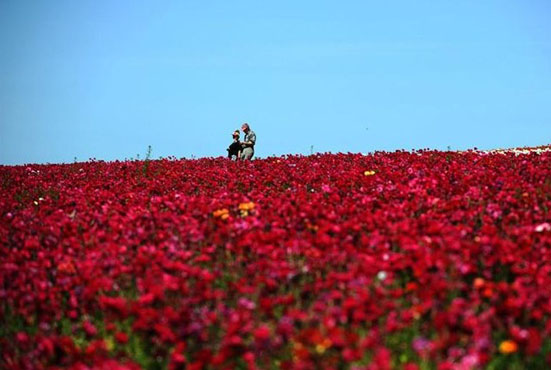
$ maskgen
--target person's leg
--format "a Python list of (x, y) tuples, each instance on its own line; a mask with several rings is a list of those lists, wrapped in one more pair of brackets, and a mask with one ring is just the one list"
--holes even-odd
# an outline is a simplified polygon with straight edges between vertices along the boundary
[(253, 157), (254, 151), (251, 149), (253, 148), (244, 148), (242, 151), (241, 155), (241, 159), (244, 160), (249, 160)]

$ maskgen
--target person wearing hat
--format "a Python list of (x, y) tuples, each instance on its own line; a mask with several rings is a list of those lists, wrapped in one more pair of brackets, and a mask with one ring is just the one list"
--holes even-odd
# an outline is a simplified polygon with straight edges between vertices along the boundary
[(242, 149), (241, 154), (241, 160), (249, 160), (253, 157), (254, 153), (254, 148), (256, 141), (256, 134), (250, 128), (248, 123), (243, 123), (241, 128), (245, 135), (244, 140), (241, 144)]
[(241, 156), (241, 149), (240, 136), (240, 132), (239, 130), (235, 130), (232, 135), (233, 139), (233, 141), (227, 149), (228, 153), (228, 158), (232, 160), (235, 155), (235, 160), (239, 160)]

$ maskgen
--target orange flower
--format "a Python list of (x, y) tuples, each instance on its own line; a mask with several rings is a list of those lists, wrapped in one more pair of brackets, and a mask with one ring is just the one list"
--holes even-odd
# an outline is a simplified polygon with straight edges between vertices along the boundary
[(479, 277), (474, 280), (473, 284), (476, 289), (479, 289), (483, 287), (485, 283), (484, 279)]
[(216, 218), (220, 218), (223, 220), (227, 219), (229, 217), (229, 213), (228, 209), (224, 208), (225, 209), (220, 209), (213, 212), (213, 216)]
[(311, 222), (306, 222), (306, 225), (307, 229), (314, 232), (318, 231), (319, 227), (316, 225), (309, 223)]
[(253, 202), (247, 202), (243, 203), (240, 203), (239, 205), (239, 209), (242, 211), (249, 211), (253, 209), (254, 209), (255, 205)]
[(68, 261), (66, 262), (61, 262), (58, 266), (57, 268), (59, 272), (65, 273), (68, 274), (73, 274), (77, 271), (72, 263), (73, 262)]
[(247, 202), (239, 204), (239, 209), (241, 213), (241, 216), (244, 217), (248, 215), (249, 213), (249, 211), (251, 211), (254, 209), (255, 205), (253, 202)]
[(499, 351), (504, 354), (509, 354), (517, 352), (518, 348), (517, 344), (514, 341), (510, 340), (504, 340), (506, 341), (502, 341), (499, 346)]

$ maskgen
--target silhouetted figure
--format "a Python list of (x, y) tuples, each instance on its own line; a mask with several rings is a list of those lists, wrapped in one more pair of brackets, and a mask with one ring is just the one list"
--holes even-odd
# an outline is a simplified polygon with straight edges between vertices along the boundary
[(227, 149), (228, 153), (228, 158), (232, 160), (235, 155), (235, 160), (239, 160), (241, 156), (241, 149), (240, 134), (239, 130), (235, 130), (232, 135), (233, 139), (233, 141)]

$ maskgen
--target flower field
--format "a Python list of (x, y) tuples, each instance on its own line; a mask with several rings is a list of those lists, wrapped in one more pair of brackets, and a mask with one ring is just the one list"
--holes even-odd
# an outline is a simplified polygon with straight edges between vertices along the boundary
[(387, 153), (271, 157), (244, 163), (221, 159), (91, 162), (57, 165), (0, 166), (0, 368), (207, 369), (512, 369), (551, 368), (551, 152), (521, 154), (476, 152), (402, 151)]

